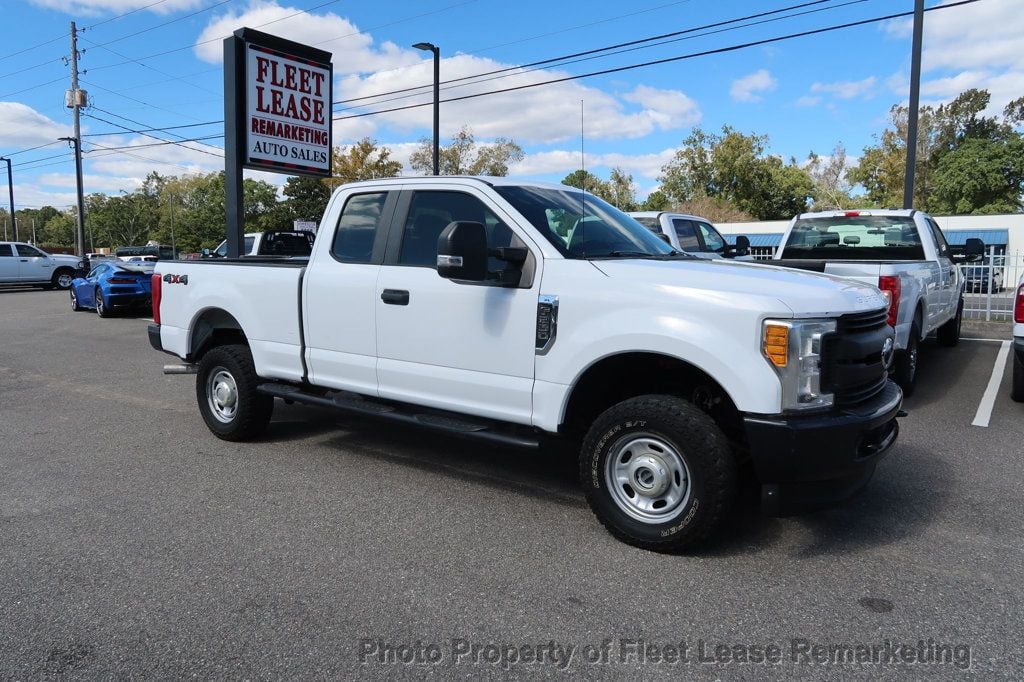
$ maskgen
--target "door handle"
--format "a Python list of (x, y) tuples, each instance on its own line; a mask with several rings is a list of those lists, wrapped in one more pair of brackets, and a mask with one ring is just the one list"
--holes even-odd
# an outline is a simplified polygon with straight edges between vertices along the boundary
[(384, 289), (381, 295), (381, 299), (385, 304), (396, 305), (408, 305), (409, 301), (409, 291), (405, 290), (389, 289)]
[(21, 262), (25, 263), (28, 262), (28, 259), (20, 259), (20, 263)]

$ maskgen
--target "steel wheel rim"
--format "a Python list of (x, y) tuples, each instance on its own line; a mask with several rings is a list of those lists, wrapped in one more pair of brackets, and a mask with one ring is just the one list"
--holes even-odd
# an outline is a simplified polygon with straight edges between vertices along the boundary
[(216, 419), (222, 423), (228, 424), (236, 417), (238, 406), (238, 392), (237, 385), (232, 375), (225, 369), (219, 367), (210, 373), (207, 383), (207, 397), (209, 408)]
[(618, 441), (612, 446), (605, 468), (605, 483), (616, 506), (630, 517), (641, 522), (651, 524), (661, 524), (676, 518), (686, 506), (691, 492), (691, 475), (685, 459), (676, 448), (660, 437), (652, 434), (633, 434)]
[(72, 277), (65, 273), (58, 276), (57, 283), (59, 287), (66, 289), (70, 287), (72, 281)]

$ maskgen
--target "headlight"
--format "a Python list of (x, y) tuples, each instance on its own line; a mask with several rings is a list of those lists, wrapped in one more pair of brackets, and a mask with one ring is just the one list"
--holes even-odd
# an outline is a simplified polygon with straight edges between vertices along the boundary
[(825, 335), (836, 332), (836, 320), (809, 319), (805, 320), (770, 320), (764, 320), (762, 335), (762, 349), (766, 358), (778, 375), (782, 386), (782, 411), (819, 408), (832, 406), (835, 395), (821, 391), (821, 357)]

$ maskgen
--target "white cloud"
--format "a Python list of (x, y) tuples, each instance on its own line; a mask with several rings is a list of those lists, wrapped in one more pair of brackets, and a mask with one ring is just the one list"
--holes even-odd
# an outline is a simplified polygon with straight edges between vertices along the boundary
[(778, 81), (765, 69), (761, 69), (733, 81), (730, 90), (730, 95), (735, 102), (757, 102), (763, 99), (762, 95), (777, 88)]
[[(115, 194), (121, 191), (130, 192), (138, 188), (142, 183), (143, 179), (139, 177), (122, 177), (110, 175), (83, 174), (83, 185), (90, 192), (102, 192), (110, 194)], [(38, 177), (35, 184), (45, 187), (53, 187), (74, 189), (76, 185), (76, 177), (74, 173), (47, 173)]]
[(808, 107), (815, 106), (821, 103), (823, 97), (817, 96), (804, 95), (797, 99), (795, 103), (798, 106), (804, 107)]
[(158, 14), (165, 15), (176, 11), (195, 8), (201, 5), (202, 0), (165, 0), (158, 4), (151, 0), (31, 0), (32, 4), (42, 7), (59, 10), (72, 15), (98, 16), (106, 13), (117, 14), (143, 9)]
[(71, 127), (54, 121), (27, 105), (15, 102), (0, 102), (0, 146), (15, 146), (20, 148), (53, 142), (59, 137), (71, 135)]
[(196, 39), (195, 53), (200, 59), (212, 63), (221, 63), (223, 56), (221, 39), (242, 26), (256, 27), (273, 22), (265, 29), (275, 35), (332, 52), (335, 75), (374, 72), (417, 64), (421, 61), (421, 51), (401, 48), (390, 41), (375, 46), (373, 38), (348, 20), (333, 13), (320, 15), (301, 13), (303, 8), (281, 6), (269, 0), (254, 0), (247, 8), (238, 12), (232, 11), (211, 21)]
[[(676, 150), (669, 148), (656, 153), (633, 155), (619, 153), (585, 154), (585, 167), (592, 171), (599, 168), (608, 169), (618, 167), (638, 177), (653, 179), (660, 175), (662, 167), (672, 159)], [(511, 168), (511, 174), (530, 176), (566, 174), (580, 168), (581, 159), (579, 150), (550, 150), (526, 155), (524, 159)]]
[(667, 130), (694, 125), (700, 121), (701, 113), (697, 103), (682, 92), (677, 90), (665, 90), (639, 84), (633, 91), (622, 96), (624, 100), (642, 106), (644, 112), (659, 129)]
[(871, 98), (875, 95), (874, 87), (877, 81), (876, 76), (871, 76), (862, 80), (856, 81), (841, 81), (829, 83), (823, 83), (817, 82), (813, 83), (810, 89), (812, 93), (825, 93), (830, 94), (839, 99), (852, 99), (858, 97)]

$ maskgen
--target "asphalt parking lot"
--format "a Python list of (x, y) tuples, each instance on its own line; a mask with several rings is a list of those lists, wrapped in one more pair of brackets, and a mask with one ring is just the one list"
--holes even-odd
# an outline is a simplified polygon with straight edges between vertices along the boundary
[[(196, 412), (193, 378), (161, 374), (168, 357), (149, 349), (143, 319), (71, 312), (66, 292), (0, 289), (0, 678), (200, 677), (205, 678), (437, 676), (553, 676), (848, 677), (1024, 675), (1024, 483), (1024, 405), (1010, 402), (1008, 364), (986, 427), (972, 426), (1001, 345), (970, 340), (951, 350), (928, 344), (922, 353), (919, 392), (907, 402), (900, 440), (865, 492), (840, 508), (785, 519), (762, 518), (751, 499), (739, 507), (720, 540), (686, 556), (664, 556), (616, 542), (592, 516), (575, 484), (575, 460), (557, 451), (523, 452), (349, 419), (328, 411), (278, 404), (268, 437), (256, 444), (226, 444), (209, 434)], [(835, 660), (814, 645), (871, 647), (872, 660)], [(916, 660), (949, 646), (945, 661), (908, 662), (899, 644), (914, 648)], [(722, 658), (755, 658), (776, 646), (779, 661), (722, 663)]]

